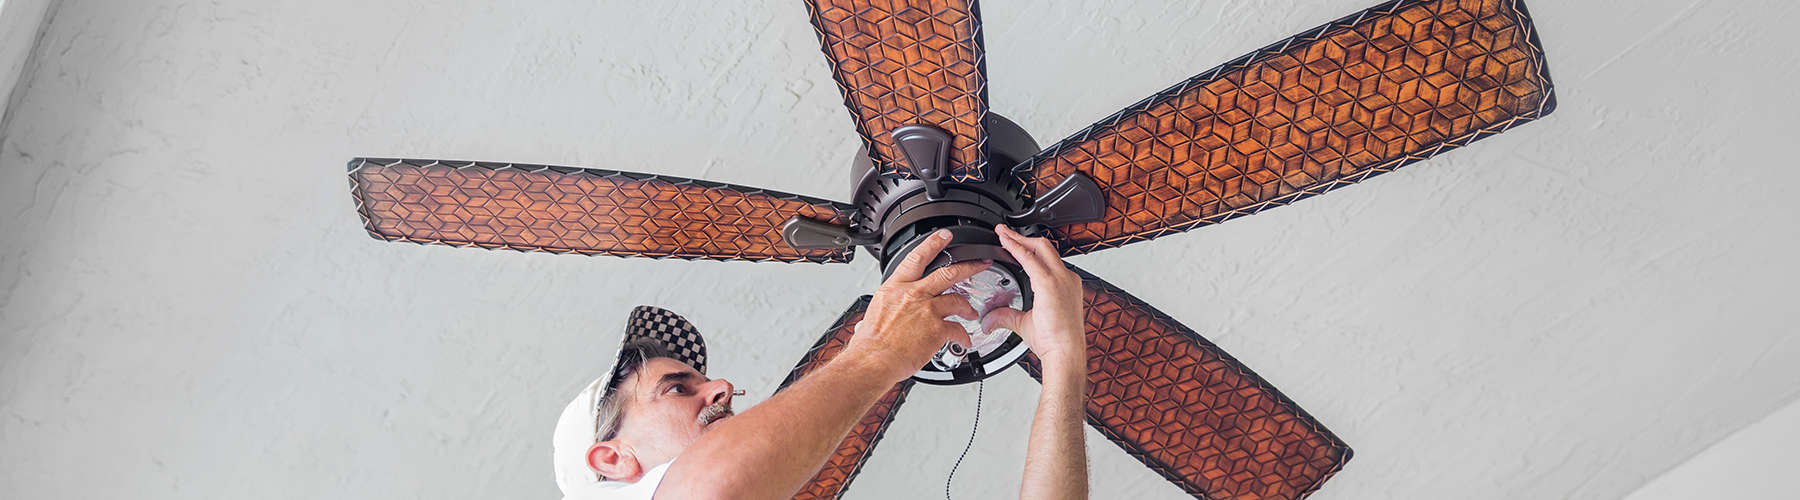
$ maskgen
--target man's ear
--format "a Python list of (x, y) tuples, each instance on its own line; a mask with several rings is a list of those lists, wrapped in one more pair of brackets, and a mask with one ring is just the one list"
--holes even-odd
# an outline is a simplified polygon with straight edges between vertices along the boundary
[(642, 474), (641, 465), (630, 450), (618, 440), (598, 442), (588, 451), (587, 458), (588, 464), (592, 470), (607, 480), (616, 481), (634, 482), (639, 479)]

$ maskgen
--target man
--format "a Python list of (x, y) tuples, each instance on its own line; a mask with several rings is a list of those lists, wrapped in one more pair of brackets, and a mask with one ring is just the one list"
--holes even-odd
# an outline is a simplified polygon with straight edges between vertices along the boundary
[[(558, 423), (553, 442), (557, 482), (567, 500), (677, 498), (789, 498), (805, 485), (854, 425), (890, 387), (912, 375), (947, 341), (969, 346), (969, 337), (960, 325), (942, 319), (949, 316), (973, 317), (975, 312), (959, 294), (939, 295), (952, 285), (984, 269), (989, 263), (959, 263), (922, 276), (929, 261), (949, 244), (949, 232), (941, 230), (910, 253), (877, 291), (844, 350), (829, 362), (761, 404), (734, 417), (730, 404), (736, 389), (728, 381), (705, 377), (705, 347), (696, 329), (673, 313), (645, 306), (635, 310), (615, 366), (589, 385), (566, 407)], [(1021, 498), (1085, 498), (1087, 474), (1082, 430), (1086, 361), (1080, 279), (1064, 266), (1056, 249), (1044, 238), (1027, 238), (1000, 225), (1001, 243), (1029, 274), (1035, 300), (1031, 312), (1000, 308), (981, 318), (984, 328), (1007, 328), (1022, 335), (1043, 364), (1043, 391), (1030, 433)]]

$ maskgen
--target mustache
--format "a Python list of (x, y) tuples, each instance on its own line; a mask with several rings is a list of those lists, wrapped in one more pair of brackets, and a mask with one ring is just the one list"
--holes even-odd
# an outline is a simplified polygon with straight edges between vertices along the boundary
[(708, 406), (702, 409), (697, 418), (698, 423), (704, 426), (734, 414), (729, 405), (722, 403), (716, 403)]

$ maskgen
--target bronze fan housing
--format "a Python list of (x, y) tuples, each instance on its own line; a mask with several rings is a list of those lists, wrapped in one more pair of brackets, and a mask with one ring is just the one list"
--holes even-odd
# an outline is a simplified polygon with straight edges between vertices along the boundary
[[(1051, 239), (1066, 257), (1144, 241), (1251, 214), (1343, 187), (1459, 147), (1551, 113), (1556, 100), (1542, 47), (1522, 0), (1392, 0), (1297, 35), (1188, 78), (1041, 150), (1026, 131), (988, 110), (980, 15), (974, 0), (806, 0), (808, 11), (864, 149), (853, 167), (851, 203), (700, 180), (599, 169), (483, 162), (362, 158), (351, 161), (349, 176), (358, 211), (371, 235), (386, 240), (519, 250), (640, 257), (830, 263), (848, 262), (859, 245), (880, 259), (884, 274), (926, 234), (947, 227), (956, 237), (934, 266), (970, 259), (994, 259), (1005, 272), (995, 277), (1027, 301), (1025, 276), (997, 245), (991, 227), (1000, 223)], [(1300, 498), (1320, 488), (1352, 455), (1345, 443), (1248, 368), (1187, 327), (1094, 275), (1075, 269), (1084, 280), (1090, 392), (1086, 412), (1090, 425), (1170, 482), (1197, 498)], [(915, 383), (960, 383), (987, 377), (1015, 363), (1037, 378), (1037, 362), (1015, 339), (991, 351), (959, 354), (967, 362), (898, 384), (858, 423), (799, 498), (837, 498), (849, 487)], [(841, 352), (870, 298), (857, 299), (794, 368), (783, 388)]]
[[(957, 182), (947, 180), (951, 137), (945, 131), (924, 125), (901, 126), (892, 133), (910, 179), (879, 171), (864, 150), (852, 165), (854, 218), (851, 225), (837, 225), (795, 216), (784, 225), (784, 238), (795, 248), (836, 248), (857, 244), (879, 258), (884, 278), (891, 274), (901, 260), (936, 230), (951, 231), (952, 241), (927, 267), (927, 272), (962, 261), (992, 260), (994, 283), (983, 283), (980, 276), (961, 282), (955, 290), (963, 293), (980, 282), (1002, 298), (1016, 296), (1010, 305), (1028, 311), (1032, 300), (1028, 275), (1003, 248), (993, 227), (1002, 223), (1033, 235), (1053, 226), (1097, 220), (1102, 214), (1104, 194), (1092, 180), (1078, 172), (1042, 196), (1030, 198), (1024, 179), (1011, 170), (1041, 149), (1025, 130), (999, 114), (990, 113), (983, 119), (990, 134), (982, 180)], [(1028, 349), (1021, 338), (1008, 332), (981, 332), (977, 325), (966, 325), (978, 343), (967, 350), (950, 343), (913, 378), (930, 385), (960, 385), (987, 378), (1018, 362)], [(985, 304), (981, 297), (969, 297), (979, 313), (1003, 304)]]

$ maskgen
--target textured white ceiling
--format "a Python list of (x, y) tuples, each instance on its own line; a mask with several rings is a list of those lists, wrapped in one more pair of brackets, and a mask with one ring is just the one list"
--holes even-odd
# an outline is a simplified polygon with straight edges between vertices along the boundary
[[(568, 395), (605, 363), (629, 307), (648, 302), (683, 312), (711, 336), (714, 372), (766, 398), (802, 351), (853, 297), (877, 285), (871, 258), (840, 266), (625, 260), (388, 244), (367, 237), (353, 213), (342, 165), (354, 155), (384, 155), (530, 162), (657, 172), (843, 199), (856, 140), (799, 1), (731, 2), (134, 1), (64, 0), (47, 27), (0, 142), (0, 487), (16, 498), (441, 498), (554, 497), (547, 445), (551, 422)], [(1791, 156), (1800, 69), (1790, 34), (1800, 8), (1779, 0), (1532, 2), (1562, 101), (1556, 115), (1450, 154), (1298, 205), (1161, 240), (1073, 259), (1215, 340), (1293, 398), (1354, 447), (1357, 456), (1316, 498), (1615, 498), (1800, 394), (1800, 356), (1792, 285), (1800, 275), (1800, 201), (1790, 192), (1800, 177)], [(1278, 39), (1369, 6), (1375, 0), (1156, 2), (1010, 2), (984, 2), (992, 105), (1048, 143), (1173, 82)], [(968, 431), (974, 387), (917, 389), (850, 494), (850, 498), (935, 497)], [(1036, 384), (1012, 372), (991, 381), (976, 450), (957, 477), (957, 497), (994, 499), (1015, 493)], [(1091, 433), (1095, 498), (1179, 498), (1182, 493)]]

